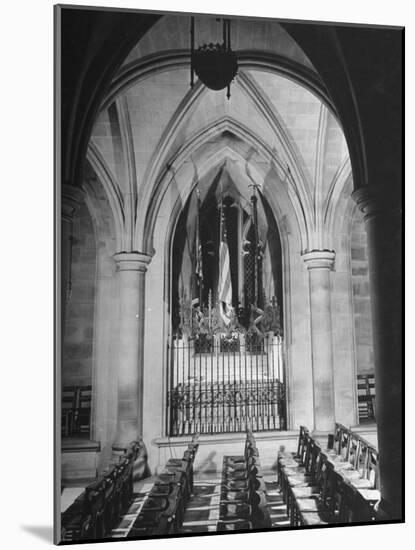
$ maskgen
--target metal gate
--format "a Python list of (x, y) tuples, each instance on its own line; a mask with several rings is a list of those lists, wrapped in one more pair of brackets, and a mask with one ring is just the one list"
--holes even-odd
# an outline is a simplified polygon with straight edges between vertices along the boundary
[(193, 338), (188, 338), (184, 335), (180, 338), (176, 337), (169, 346), (168, 415), (168, 432), (170, 436), (188, 435), (197, 432), (208, 434), (238, 432), (243, 431), (248, 427), (256, 431), (275, 430), (286, 430), (286, 391), (284, 375), (282, 347), (283, 341), (282, 337), (271, 333), (265, 335), (233, 333), (209, 335), (200, 334)]

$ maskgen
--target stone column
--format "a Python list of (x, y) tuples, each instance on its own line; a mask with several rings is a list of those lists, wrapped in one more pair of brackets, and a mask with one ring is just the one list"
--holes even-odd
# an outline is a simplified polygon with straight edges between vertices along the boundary
[(303, 257), (309, 272), (311, 331), (312, 363), (313, 375), (314, 417), (314, 431), (319, 432), (332, 432), (334, 428), (335, 416), (333, 370), (333, 358), (331, 308), (330, 293), (331, 295), (330, 274), (334, 264), (335, 253), (327, 250), (314, 250), (304, 254)]
[(142, 435), (143, 373), (143, 366), (145, 298), (145, 273), (151, 257), (145, 254), (134, 252), (129, 253), (123, 252), (113, 255), (117, 265), (119, 281), (120, 305), (119, 334), (119, 347), (117, 368), (118, 372), (118, 401), (117, 424), (117, 436), (113, 447), (116, 451), (122, 449), (131, 442), (138, 439)]
[(81, 188), (67, 184), (63, 184), (61, 190), (61, 247), (60, 251), (61, 259), (61, 332), (62, 350), (63, 346), (66, 317), (66, 307), (70, 298), (72, 285), (71, 278), (72, 250), (73, 228), (73, 220), (76, 213), (79, 209), (84, 200), (85, 194)]
[(402, 496), (402, 334), (401, 329), (402, 301), (402, 260), (401, 256), (402, 238), (402, 216), (398, 189), (367, 186), (354, 192), (352, 196), (363, 213), (368, 239), (369, 271), (371, 294), (375, 375), (376, 403), (376, 418), (378, 437), (379, 465), (381, 496), (378, 515), (379, 519), (402, 519)]

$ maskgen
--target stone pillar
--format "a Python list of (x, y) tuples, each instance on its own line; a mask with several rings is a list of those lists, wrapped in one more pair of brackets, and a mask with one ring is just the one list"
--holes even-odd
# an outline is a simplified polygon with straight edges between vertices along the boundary
[(333, 268), (335, 255), (333, 251), (321, 250), (314, 250), (304, 254), (303, 258), (309, 271), (311, 331), (312, 362), (313, 376), (314, 416), (314, 431), (319, 432), (332, 432), (334, 428), (335, 416), (333, 370), (333, 351), (332, 340), (330, 272)]
[(363, 213), (368, 237), (369, 271), (371, 295), (375, 373), (376, 405), (376, 417), (378, 437), (379, 463), (381, 498), (378, 515), (379, 519), (402, 519), (402, 342), (401, 322), (402, 308), (402, 260), (401, 256), (402, 238), (402, 217), (398, 189), (367, 186), (354, 192), (352, 196)]
[(129, 253), (123, 252), (113, 255), (117, 265), (119, 281), (120, 310), (119, 331), (119, 347), (117, 368), (118, 372), (118, 401), (117, 424), (117, 436), (113, 447), (116, 451), (122, 449), (131, 442), (138, 439), (142, 435), (143, 373), (143, 366), (145, 298), (145, 273), (151, 257), (145, 254), (134, 252)]
[(62, 350), (63, 346), (66, 317), (66, 307), (70, 298), (72, 285), (71, 276), (72, 252), (73, 226), (73, 220), (76, 213), (79, 209), (84, 200), (85, 194), (83, 190), (77, 187), (63, 183), (61, 190), (61, 283), (61, 332)]

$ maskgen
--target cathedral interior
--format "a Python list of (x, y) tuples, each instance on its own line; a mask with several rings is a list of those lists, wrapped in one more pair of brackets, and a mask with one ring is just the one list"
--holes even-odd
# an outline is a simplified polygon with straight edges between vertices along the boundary
[(401, 125), (402, 35), (398, 28), (310, 25), (278, 20), (90, 10), (62, 6), (55, 11), (62, 65), (57, 116), (61, 129), (58, 156), (60, 226), (61, 306), (57, 437), (58, 459), (59, 537), (63, 540), (90, 540), (353, 522), (402, 521), (401, 197), (402, 179)]

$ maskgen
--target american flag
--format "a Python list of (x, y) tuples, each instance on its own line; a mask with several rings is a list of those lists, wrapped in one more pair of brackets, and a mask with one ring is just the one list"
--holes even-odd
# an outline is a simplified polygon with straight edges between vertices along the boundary
[(198, 188), (196, 188), (197, 204), (197, 216), (196, 220), (195, 243), (195, 276), (193, 286), (193, 294), (192, 305), (195, 306), (200, 305), (200, 297), (202, 292), (203, 278), (202, 244), (200, 236), (200, 193)]
[(195, 271), (198, 278), (199, 285), (202, 285), (201, 281), (203, 280), (203, 272), (202, 251), (202, 247), (200, 235), (200, 193), (198, 189), (196, 190), (197, 198), (197, 213), (196, 236), (195, 250), (196, 254), (196, 267)]
[(230, 260), (228, 244), (227, 245), (226, 229), (223, 228), (224, 222), (223, 215), (221, 221), (221, 236), (219, 252), (219, 277), (218, 296), (220, 308), (220, 314), (225, 325), (229, 325), (231, 318), (232, 294), (232, 288), (230, 268)]

